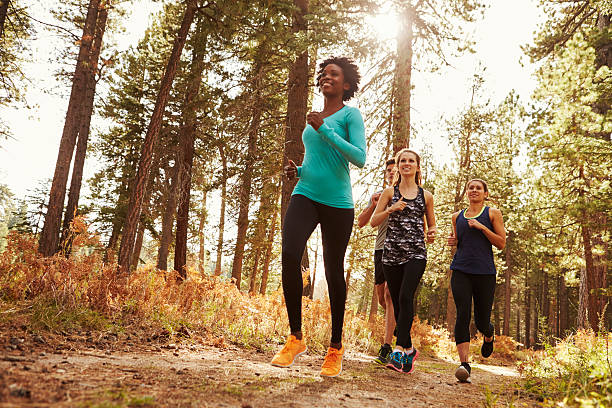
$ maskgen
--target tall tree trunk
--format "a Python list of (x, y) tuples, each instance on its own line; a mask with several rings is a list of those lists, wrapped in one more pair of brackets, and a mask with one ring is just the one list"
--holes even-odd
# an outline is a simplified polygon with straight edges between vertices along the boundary
[[(182, 279), (186, 279), (187, 275), (186, 267), (187, 259), (187, 240), (189, 221), (189, 211), (191, 191), (192, 171), (195, 148), (196, 116), (196, 108), (194, 104), (200, 88), (204, 66), (204, 52), (200, 47), (196, 47), (193, 56), (189, 83), (188, 84), (184, 104), (184, 114), (185, 122), (180, 131), (180, 139), (179, 144), (180, 148), (179, 171), (182, 175), (179, 177), (180, 183), (176, 226), (175, 247), (174, 268)], [(198, 27), (198, 33), (201, 33), (201, 27)]]
[(262, 79), (265, 74), (262, 62), (258, 59), (255, 70), (255, 77), (253, 82), (254, 94), (251, 120), (248, 131), (247, 154), (244, 159), (245, 163), (244, 168), (240, 176), (239, 203), (239, 209), (237, 223), (237, 231), (233, 262), (232, 263), (232, 277), (235, 281), (236, 286), (240, 289), (245, 243), (249, 223), (248, 216), (254, 168), (257, 151), (257, 144), (262, 112), (262, 100), (261, 87)]
[[(143, 210), (139, 221), (135, 244), (130, 265), (130, 270), (135, 270), (139, 263), (141, 251), (144, 239), (144, 234), (151, 215), (151, 199), (155, 182), (155, 177), (150, 177), (148, 189), (147, 188), (143, 202)], [(156, 168), (159, 166), (160, 158), (159, 152), (154, 155), (153, 164), (152, 168)]]
[(167, 263), (171, 241), (172, 241), (173, 233), (174, 218), (176, 213), (177, 201), (177, 193), (180, 182), (179, 178), (180, 174), (178, 161), (177, 159), (171, 171), (172, 173), (170, 184), (166, 192), (165, 208), (162, 217), (161, 234), (156, 267), (160, 270), (167, 270)]
[(565, 276), (562, 272), (559, 277), (559, 330), (558, 337), (563, 338), (568, 328), (568, 312), (569, 306), (568, 293), (567, 286), (565, 280)]
[(550, 312), (550, 301), (549, 276), (542, 268), (541, 273), (542, 280), (541, 293), (541, 316), (543, 316), (545, 324), (544, 330), (550, 330), (549, 318)]
[(71, 252), (70, 225), (77, 212), (87, 148), (90, 129), (91, 119), (93, 112), (95, 93), (97, 83), (96, 78), (96, 73), (98, 70), (98, 62), (101, 50), (103, 37), (105, 32), (108, 13), (108, 5), (104, 5), (98, 12), (95, 35), (85, 75), (86, 88), (85, 95), (79, 121), (80, 124), (78, 134), (76, 149), (68, 198), (68, 202), (64, 216), (62, 238), (62, 245), (67, 255)]
[(125, 221), (125, 217), (121, 210), (123, 204), (127, 201), (129, 194), (128, 183), (129, 185), (129, 178), (123, 175), (119, 189), (119, 195), (113, 217), (111, 235), (107, 244), (104, 256), (104, 262), (110, 262), (110, 252), (114, 254), (117, 250), (117, 244)]
[[(252, 255), (254, 260), (250, 276), (249, 287), (249, 293), (253, 295), (256, 291), (255, 285), (260, 263), (264, 250), (263, 248), (265, 243), (267, 227), (267, 222), (271, 214), (270, 213), (271, 209), (268, 203), (271, 197), (266, 194), (267, 187), (265, 184), (261, 192), (260, 203), (256, 220), (256, 228), (251, 240), (250, 246)], [(271, 185), (274, 189), (274, 184)]]
[(520, 310), (521, 310), (520, 304), (516, 309), (516, 334), (515, 338), (518, 343), (521, 343), (521, 314)]
[(199, 244), (198, 259), (199, 270), (201, 274), (204, 274), (205, 270), (206, 257), (205, 244), (204, 227), (207, 223), (207, 191), (204, 191), (203, 195), (202, 206), (203, 206), (199, 222), (198, 233)]
[(597, 273), (594, 262), (594, 258), (592, 244), (592, 232), (590, 227), (583, 222), (581, 229), (584, 250), (585, 266), (585, 283), (586, 295), (583, 299), (587, 304), (587, 311), (588, 325), (592, 330), (597, 332), (599, 324), (598, 295), (592, 292), (597, 289)]
[(589, 317), (592, 326), (596, 322), (597, 326), (593, 329), (599, 332), (600, 323), (603, 323), (605, 328), (605, 318), (604, 314), (607, 302), (606, 296), (601, 292), (607, 288), (607, 272), (609, 252), (608, 241), (605, 237), (608, 231), (605, 226), (608, 225), (607, 217), (601, 212), (594, 214), (595, 225), (600, 227), (592, 234), (592, 242), (593, 270), (592, 279), (589, 279), (589, 308), (594, 311)]
[(0, 38), (1, 40), (4, 36), (4, 28), (6, 19), (8, 12), (8, 8), (10, 1), (11, 0), (0, 0)]
[[(604, 14), (600, 12), (597, 18), (596, 25), (600, 35), (595, 48), (597, 53), (596, 64), (597, 70), (604, 65), (612, 69), (612, 40), (609, 34), (611, 18), (611, 14)], [(609, 98), (600, 97), (598, 101), (593, 105), (593, 110), (598, 113), (605, 116), (610, 108)], [(611, 138), (610, 132), (606, 132), (595, 136), (597, 136), (610, 142)]]
[(218, 147), (222, 163), (222, 171), (221, 194), (221, 204), (219, 220), (219, 230), (217, 244), (217, 248), (216, 261), (214, 275), (218, 277), (221, 273), (222, 254), (223, 248), (225, 221), (225, 210), (227, 198), (227, 181), (228, 177), (227, 160), (224, 150), (223, 145), (219, 143)]
[(530, 349), (531, 345), (531, 310), (532, 305), (531, 298), (531, 289), (529, 284), (527, 280), (528, 270), (526, 269), (525, 300), (525, 319), (524, 317), (525, 325), (525, 347)]
[(504, 292), (504, 312), (503, 335), (510, 336), (511, 303), (511, 278), (513, 265), (512, 252), (511, 254), (510, 244), (512, 240), (512, 233), (511, 230), (508, 234), (505, 250), (505, 258), (506, 268), (504, 276), (505, 277)]
[(534, 296), (533, 321), (533, 341), (532, 346), (537, 349), (539, 346), (539, 332), (540, 326), (539, 324), (540, 320), (539, 318), (541, 314), (541, 304), (539, 300), (541, 300), (540, 295), (541, 297), (541, 283), (538, 279), (534, 289), (535, 298)]
[(130, 266), (131, 270), (136, 270), (138, 266), (140, 259), (140, 255), (144, 239), (144, 235), (146, 227), (146, 223), (144, 217), (145, 216), (141, 216), (141, 220), (139, 223), (137, 231), (135, 244), (131, 262)]
[(255, 252), (254, 258), (254, 262), (252, 270), (250, 276), (249, 289), (249, 293), (254, 295), (255, 291), (255, 286), (257, 274), (257, 271), (259, 267), (259, 263), (261, 255), (261, 248), (258, 247)]
[(86, 90), (86, 78), (87, 64), (91, 51), (96, 25), (100, 0), (90, 0), (87, 12), (73, 79), (71, 92), (59, 149), (56, 166), (50, 191), (47, 211), (43, 228), (40, 235), (38, 251), (44, 256), (51, 256), (58, 251), (58, 243), (68, 175), (76, 141), (79, 125), (80, 114)]
[(262, 295), (266, 293), (267, 281), (268, 281), (269, 269), (271, 258), (273, 244), (277, 226), (277, 221), (279, 217), (279, 210), (278, 201), (280, 193), (280, 188), (278, 188), (277, 191), (278, 192), (274, 200), (274, 211), (270, 227), (268, 231), (263, 265), (262, 268), (262, 277), (260, 287), (260, 292)]
[(407, 4), (401, 14), (401, 18), (397, 46), (397, 61), (395, 70), (394, 91), (394, 102), (395, 100), (393, 127), (393, 149), (395, 153), (404, 148), (410, 146), (410, 136), (411, 80), (413, 52), (413, 46), (414, 34), (413, 30), (414, 18), (414, 10), (411, 4)]
[[(302, 132), (305, 127), (307, 103), (308, 99), (308, 51), (304, 50), (297, 58), (290, 68), (289, 72), (288, 87), (288, 95), (287, 112), (284, 147), (284, 158), (287, 160), (292, 160), (297, 164), (301, 163), (304, 153), (304, 147), (301, 138)], [(296, 34), (307, 31), (307, 22), (304, 17), (308, 12), (308, 0), (294, 0), (295, 11), (293, 15), (292, 28), (292, 33)], [(284, 176), (282, 180), (281, 217), (281, 230), (284, 223), (284, 217), (294, 188), (297, 180), (287, 180)]]
[(107, 244), (103, 260), (105, 263), (110, 262), (114, 259), (114, 256), (111, 260), (111, 253), (114, 253), (116, 251), (116, 247), (120, 234), (121, 228), (123, 224), (118, 220), (114, 220), (110, 238)]
[(139, 220), (148, 177), (150, 170), (154, 147), (158, 138), (164, 112), (168, 99), (171, 86), (175, 76), (177, 67), (187, 36), (190, 27), (193, 21), (197, 6), (197, 0), (188, 0), (186, 9), (180, 29), (175, 39), (172, 51), (161, 84), (152, 116), (143, 145), (135, 183), (135, 187), (131, 194), (119, 254), (119, 262), (120, 272), (129, 273), (129, 264), (133, 250), (137, 224)]
[(578, 328), (585, 329), (589, 327), (588, 312), (588, 290), (587, 273), (585, 267), (581, 267), (580, 271), (579, 290), (579, 298), (578, 307), (577, 324)]

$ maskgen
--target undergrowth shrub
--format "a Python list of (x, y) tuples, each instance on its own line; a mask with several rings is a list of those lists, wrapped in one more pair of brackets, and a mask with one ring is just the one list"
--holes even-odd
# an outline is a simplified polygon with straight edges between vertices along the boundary
[(544, 401), (544, 406), (551, 407), (612, 407), (612, 334), (607, 332), (596, 335), (591, 331), (581, 330), (561, 341), (555, 346), (545, 345), (544, 349), (535, 353), (524, 362), (519, 363), (519, 369), (525, 378), (524, 388)]
[[(241, 293), (233, 283), (213, 276), (204, 275), (188, 267), (186, 280), (181, 282), (175, 271), (160, 271), (152, 266), (141, 267), (127, 276), (118, 276), (116, 263), (103, 263), (101, 247), (96, 236), (88, 232), (85, 224), (80, 219), (74, 224), (72, 254), (67, 258), (61, 255), (45, 258), (38, 256), (36, 239), (31, 235), (11, 233), (5, 250), (0, 255), (0, 306), (20, 303), (30, 303), (30, 322), (36, 327), (57, 331), (76, 329), (92, 329), (132, 323), (161, 330), (171, 335), (179, 335), (195, 330), (214, 344), (233, 342), (246, 347), (265, 348), (271, 343), (283, 343), (290, 330), (281, 289), (265, 295)], [(377, 316), (373, 324), (368, 324), (368, 317), (347, 308), (344, 321), (343, 342), (349, 349), (374, 354), (383, 340), (384, 321), (382, 316)], [(324, 352), (329, 344), (331, 330), (329, 299), (315, 300), (303, 297), (302, 328), (309, 347), (314, 352)], [(412, 333), (415, 343), (424, 353), (448, 359), (456, 359), (455, 346), (445, 329), (435, 328), (415, 317)]]

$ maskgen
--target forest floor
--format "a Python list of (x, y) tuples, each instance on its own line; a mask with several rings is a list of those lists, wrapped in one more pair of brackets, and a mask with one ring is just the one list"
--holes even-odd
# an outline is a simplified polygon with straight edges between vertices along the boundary
[(20, 327), (0, 327), (0, 407), (152, 407), (392, 407), (537, 407), (537, 402), (517, 391), (518, 374), (513, 367), (475, 364), (472, 373), (473, 384), (458, 384), (454, 377), (455, 363), (420, 355), (413, 374), (401, 374), (374, 364), (371, 356), (346, 350), (342, 375), (335, 378), (323, 378), (318, 375), (324, 356), (310, 353), (301, 356), (293, 367), (286, 369), (272, 367), (269, 362), (278, 346), (270, 345), (267, 351), (250, 350), (227, 344), (221, 339), (204, 339), (187, 332), (183, 340), (170, 339), (165, 332), (150, 337), (142, 330), (132, 333), (82, 332), (75, 334), (34, 334)]

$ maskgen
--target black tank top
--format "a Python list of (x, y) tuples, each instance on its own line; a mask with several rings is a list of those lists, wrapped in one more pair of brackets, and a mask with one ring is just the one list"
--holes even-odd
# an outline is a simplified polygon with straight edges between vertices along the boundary
[(384, 245), (383, 258), (383, 264), (392, 265), (399, 265), (414, 259), (426, 259), (427, 257), (424, 234), (424, 224), (425, 204), (424, 191), (420, 186), (416, 197), (411, 200), (406, 199), (402, 197), (398, 186), (394, 186), (394, 194), (389, 204), (389, 207), (402, 199), (408, 203), (403, 211), (395, 211), (388, 216), (388, 222), (387, 233)]
[[(496, 273), (493, 256), (492, 245), (483, 232), (475, 228), (470, 228), (468, 224), (468, 219), (464, 216), (465, 210), (462, 210), (456, 220), (457, 242), (457, 249), (451, 265), (451, 270), (455, 270), (469, 274), (495, 275)], [(475, 219), (488, 228), (493, 232), (493, 228), (489, 213), (489, 207), (485, 206), (479, 215), (471, 218)]]

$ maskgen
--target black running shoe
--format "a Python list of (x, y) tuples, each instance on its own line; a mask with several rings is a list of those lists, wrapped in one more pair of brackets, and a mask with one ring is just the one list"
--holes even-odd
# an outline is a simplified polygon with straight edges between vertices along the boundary
[(484, 336), (483, 337), (483, 343), (481, 349), (481, 355), (486, 358), (490, 356), (492, 353), (494, 349), (494, 334), (493, 337), (491, 341), (489, 342), (485, 341)]
[(389, 363), (385, 366), (399, 372), (403, 372), (403, 368), (405, 363), (407, 359), (406, 354), (402, 351), (396, 351), (391, 353)]
[(455, 375), (459, 382), (464, 383), (471, 383), (471, 377), (470, 379), (471, 372), (471, 368), (468, 363), (463, 363), (455, 370)]
[(418, 356), (419, 354), (418, 350), (414, 347), (413, 350), (410, 354), (406, 354), (406, 360), (403, 366), (402, 371), (402, 372), (407, 373), (411, 373), (414, 369), (414, 362)]
[(390, 355), (392, 351), (391, 347), (390, 345), (385, 343), (381, 346), (377, 357), (373, 361), (381, 365), (385, 365), (389, 363)]

